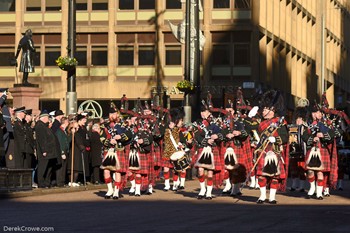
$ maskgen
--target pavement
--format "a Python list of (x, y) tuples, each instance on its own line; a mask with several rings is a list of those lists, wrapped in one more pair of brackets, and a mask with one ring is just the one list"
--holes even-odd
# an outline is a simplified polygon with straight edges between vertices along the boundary
[(30, 192), (12, 193), (0, 199), (0, 231), (21, 230), (33, 231), (33, 229), (61, 232), (214, 232), (350, 232), (350, 180), (344, 181), (344, 191), (332, 190), (331, 195), (323, 200), (311, 199), (305, 199), (306, 193), (288, 191), (284, 193), (278, 193), (276, 197), (278, 204), (274, 205), (266, 203), (260, 205), (256, 204), (259, 194), (259, 190), (251, 190), (244, 188), (242, 191), (243, 195), (238, 198), (220, 195), (221, 190), (213, 190), (215, 197), (211, 200), (197, 200), (199, 184), (197, 180), (186, 181), (186, 189), (178, 192), (169, 191), (164, 193), (162, 184), (157, 184), (155, 191), (152, 195), (143, 195), (139, 197), (127, 195), (128, 189), (124, 190), (124, 197), (118, 200), (104, 199), (106, 189), (105, 185), (88, 185), (87, 187), (67, 188), (37, 189)]

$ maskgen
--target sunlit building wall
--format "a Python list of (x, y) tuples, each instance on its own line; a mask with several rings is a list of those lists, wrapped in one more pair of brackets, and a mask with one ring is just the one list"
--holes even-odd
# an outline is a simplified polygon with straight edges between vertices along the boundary
[[(326, 32), (324, 61), (325, 70), (324, 81), (328, 99), (332, 106), (344, 106), (349, 97), (349, 50), (350, 46), (349, 23), (349, 1), (343, 0), (210, 0), (202, 2), (203, 11), (200, 12), (200, 25), (206, 40), (201, 56), (201, 88), (203, 95), (208, 91), (212, 92), (215, 102), (220, 104), (224, 93), (234, 93), (236, 87), (241, 86), (247, 98), (252, 98), (257, 91), (272, 88), (279, 88), (286, 98), (288, 107), (293, 109), (295, 101), (299, 98), (318, 99), (321, 91), (322, 44), (321, 40), (322, 30)], [(119, 99), (125, 93), (131, 101), (137, 98), (149, 99), (157, 86), (161, 86), (171, 99), (181, 104), (183, 96), (175, 87), (177, 82), (183, 78), (185, 60), (185, 45), (178, 42), (172, 34), (168, 25), (168, 20), (177, 25), (185, 18), (185, 1), (163, 0), (77, 0), (77, 48), (76, 57), (79, 62), (77, 69), (77, 95), (80, 102), (87, 99), (107, 102), (113, 99)], [(16, 73), (14, 67), (9, 66), (9, 59), (13, 57), (18, 42), (26, 29), (31, 28), (34, 34), (34, 40), (37, 51), (35, 73), (29, 75), (29, 81), (38, 84), (44, 90), (41, 98), (42, 106), (49, 109), (50, 105), (64, 109), (66, 105), (65, 99), (67, 73), (59, 69), (55, 64), (55, 60), (58, 56), (67, 54), (68, 24), (68, 0), (25, 0), (21, 1), (3, 0), (0, 4), (0, 74), (1, 86), (10, 87), (21, 80), (21, 73)], [(321, 17), (325, 16), (325, 26), (323, 30)]]

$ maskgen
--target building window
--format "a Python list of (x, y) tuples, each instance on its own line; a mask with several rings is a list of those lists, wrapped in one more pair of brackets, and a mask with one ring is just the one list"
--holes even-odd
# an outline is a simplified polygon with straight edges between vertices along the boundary
[(14, 58), (14, 54), (15, 48), (13, 47), (0, 47), (0, 66), (9, 66), (11, 65), (10, 60)]
[(87, 50), (86, 46), (77, 46), (75, 56), (78, 62), (78, 65), (81, 66), (86, 66), (87, 64)]
[(233, 45), (234, 53), (234, 65), (244, 66), (245, 65), (250, 65), (250, 48), (249, 44), (235, 44)]
[(61, 11), (61, 1), (53, 0), (47, 0), (45, 1), (46, 5), (46, 11)]
[(15, 10), (15, 6), (16, 0), (2, 0), (0, 3), (0, 11), (3, 12), (14, 12)]
[(107, 65), (108, 55), (107, 49), (108, 50), (106, 46), (92, 46), (91, 51), (91, 61), (92, 65)]
[(119, 10), (133, 10), (134, 8), (134, 0), (119, 0)]
[(166, 9), (180, 9), (182, 8), (182, 4), (181, 1), (167, 0), (166, 1)]
[(94, 0), (92, 3), (92, 10), (108, 10), (108, 0), (97, 0), (99, 1)]
[(168, 65), (181, 65), (181, 46), (167, 46), (165, 47), (166, 53), (166, 60), (165, 64)]
[(134, 47), (130, 46), (118, 46), (118, 65), (127, 65), (131, 66), (134, 65)]
[(87, 0), (76, 0), (76, 10), (86, 11), (87, 9)]
[(155, 63), (154, 58), (155, 60), (154, 47), (155, 46), (139, 46), (138, 59), (138, 65), (154, 65)]
[(55, 61), (61, 54), (61, 48), (59, 47), (46, 47), (45, 50), (45, 66), (56, 66)]
[(250, 9), (251, 7), (251, 1), (249, 0), (235, 0), (234, 8), (235, 7), (237, 9)]
[(26, 11), (41, 11), (41, 0), (27, 0), (26, 3)]
[(146, 10), (153, 9), (154, 11), (155, 7), (155, 0), (139, 0), (139, 9), (142, 10)]
[(216, 8), (230, 8), (230, 0), (214, 0), (213, 2), (213, 6), (214, 10)]
[(212, 60), (213, 65), (230, 65), (230, 46), (228, 45), (213, 45)]

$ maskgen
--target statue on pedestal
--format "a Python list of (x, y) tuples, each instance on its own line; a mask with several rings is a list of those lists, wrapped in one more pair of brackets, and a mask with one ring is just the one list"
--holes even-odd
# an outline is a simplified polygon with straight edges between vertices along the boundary
[(35, 72), (34, 63), (34, 58), (36, 50), (35, 51), (34, 43), (32, 39), (32, 33), (31, 29), (27, 29), (29, 30), (26, 30), (24, 35), (19, 42), (15, 56), (16, 62), (16, 67), (17, 65), (17, 59), (21, 50), (23, 50), (22, 51), (19, 68), (19, 72), (22, 72), (23, 74), (22, 82), (21, 86), (39, 86), (28, 82), (28, 77), (29, 73), (33, 73)]

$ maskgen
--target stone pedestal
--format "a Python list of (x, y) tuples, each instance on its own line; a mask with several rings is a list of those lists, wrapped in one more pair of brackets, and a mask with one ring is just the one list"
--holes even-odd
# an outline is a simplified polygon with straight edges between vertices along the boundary
[(18, 107), (25, 106), (26, 109), (32, 109), (33, 111), (33, 115), (38, 115), (40, 114), (39, 105), (39, 98), (42, 92), (43, 92), (41, 88), (37, 87), (16, 86), (16, 87), (8, 89), (11, 94), (13, 98), (13, 106), (14, 108)]

